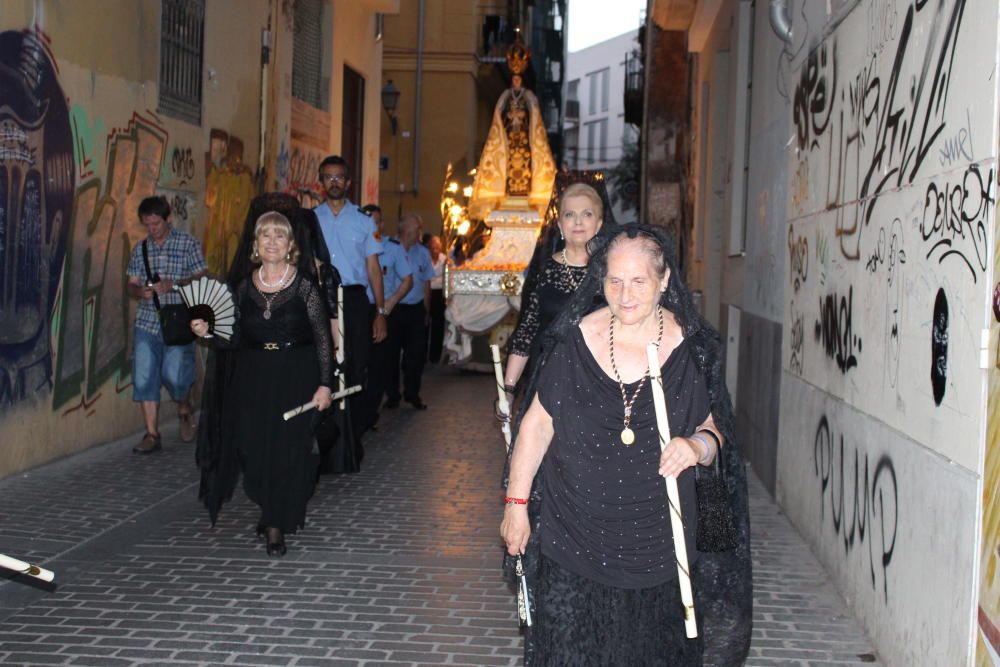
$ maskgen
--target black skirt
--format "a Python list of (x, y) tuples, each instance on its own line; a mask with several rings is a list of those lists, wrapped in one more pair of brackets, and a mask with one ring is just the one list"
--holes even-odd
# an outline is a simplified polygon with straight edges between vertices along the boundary
[(649, 666), (694, 667), (702, 665), (703, 642), (700, 636), (688, 640), (685, 633), (684, 612), (677, 580), (648, 588), (630, 589), (607, 586), (570, 572), (543, 555), (535, 597), (536, 608), (535, 623), (530, 632), (530, 647), (526, 644), (525, 664), (549, 667), (562, 666)]
[(281, 350), (240, 349), (230, 393), (227, 398), (230, 430), (238, 454), (247, 496), (261, 507), (263, 523), (289, 533), (304, 525), (307, 502), (314, 492), (319, 458), (315, 452), (312, 415), (308, 413), (283, 421), (282, 413), (310, 401), (319, 383), (318, 361), (315, 346), (307, 345)]

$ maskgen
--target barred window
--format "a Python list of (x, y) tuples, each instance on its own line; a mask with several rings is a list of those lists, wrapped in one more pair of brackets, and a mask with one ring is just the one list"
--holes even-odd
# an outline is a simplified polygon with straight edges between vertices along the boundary
[(169, 116), (197, 124), (201, 121), (205, 0), (162, 0), (161, 24), (160, 78), (158, 111)]
[(322, 0), (297, 0), (294, 9), (294, 25), (292, 83), (292, 93), (295, 98), (324, 111), (328, 110), (328, 55), (330, 51), (329, 41), (324, 34), (325, 24), (324, 20), (325, 8)]

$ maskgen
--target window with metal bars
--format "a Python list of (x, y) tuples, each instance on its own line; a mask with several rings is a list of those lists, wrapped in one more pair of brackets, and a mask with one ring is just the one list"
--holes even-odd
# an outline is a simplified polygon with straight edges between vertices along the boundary
[(198, 124), (201, 120), (205, 0), (162, 0), (160, 65), (159, 98), (158, 111), (165, 115)]
[(297, 0), (294, 9), (294, 26), (292, 80), (292, 93), (295, 98), (321, 110), (328, 110), (328, 96), (324, 87), (324, 59), (328, 52), (323, 39), (323, 22), (324, 8), (322, 0)]

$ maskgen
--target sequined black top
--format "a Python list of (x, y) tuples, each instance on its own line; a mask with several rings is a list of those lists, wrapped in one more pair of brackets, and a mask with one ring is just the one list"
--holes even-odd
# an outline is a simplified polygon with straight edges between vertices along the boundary
[[(658, 473), (660, 451), (651, 389), (647, 380), (635, 402), (631, 427), (635, 433), (635, 443), (626, 447), (621, 440), (624, 411), (619, 383), (607, 375), (588, 348), (581, 330), (577, 327), (553, 352), (540, 375), (537, 396), (554, 421), (554, 436), (542, 465), (544, 498), (541, 504), (542, 553), (568, 570), (605, 585), (636, 589), (660, 585), (678, 577), (664, 480)], [(705, 378), (698, 370), (686, 339), (672, 352), (662, 369), (671, 432), (673, 436), (690, 435), (708, 417), (710, 406)], [(697, 514), (693, 469), (686, 469), (678, 478), (689, 560), (692, 564), (698, 552), (694, 549)], [(625, 385), (630, 398), (638, 383)]]
[(550, 257), (542, 266), (540, 274), (533, 290), (529, 293), (522, 295), (522, 310), (517, 327), (510, 338), (509, 347), (510, 353), (528, 357), (533, 357), (541, 336), (558, 314), (585, 277), (587, 270), (586, 266), (580, 267), (565, 265)]

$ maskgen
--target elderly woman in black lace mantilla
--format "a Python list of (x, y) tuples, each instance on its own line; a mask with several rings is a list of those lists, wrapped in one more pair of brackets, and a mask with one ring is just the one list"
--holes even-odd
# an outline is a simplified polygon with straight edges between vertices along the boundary
[[(746, 549), (745, 488), (732, 442), (732, 414), (717, 361), (718, 336), (697, 314), (673, 264), (672, 246), (661, 229), (629, 224), (592, 258), (588, 276), (550, 330), (541, 366), (533, 374), (528, 396), (534, 395), (521, 420), (511, 460), (502, 535), (509, 555), (526, 554), (532, 565), (535, 624), (526, 641), (526, 664), (551, 665), (702, 665), (707, 641), (727, 665), (741, 661), (749, 635), (749, 558)], [(697, 573), (703, 560), (715, 554), (700, 553), (696, 467), (707, 471), (720, 456), (729, 481), (727, 512), (741, 526), (729, 551), (742, 553), (728, 566), (738, 580), (722, 593)], [(707, 626), (700, 637), (686, 639), (673, 540), (663, 480), (666, 475), (678, 479), (690, 563), (695, 571), (696, 609)], [(657, 344), (673, 437), (661, 454), (646, 358), (647, 344)], [(536, 473), (541, 479), (540, 513), (528, 516)], [(724, 625), (729, 635), (720, 646), (717, 630)], [(607, 305), (593, 307), (594, 297), (602, 294)], [(728, 614), (719, 611), (734, 601)]]

